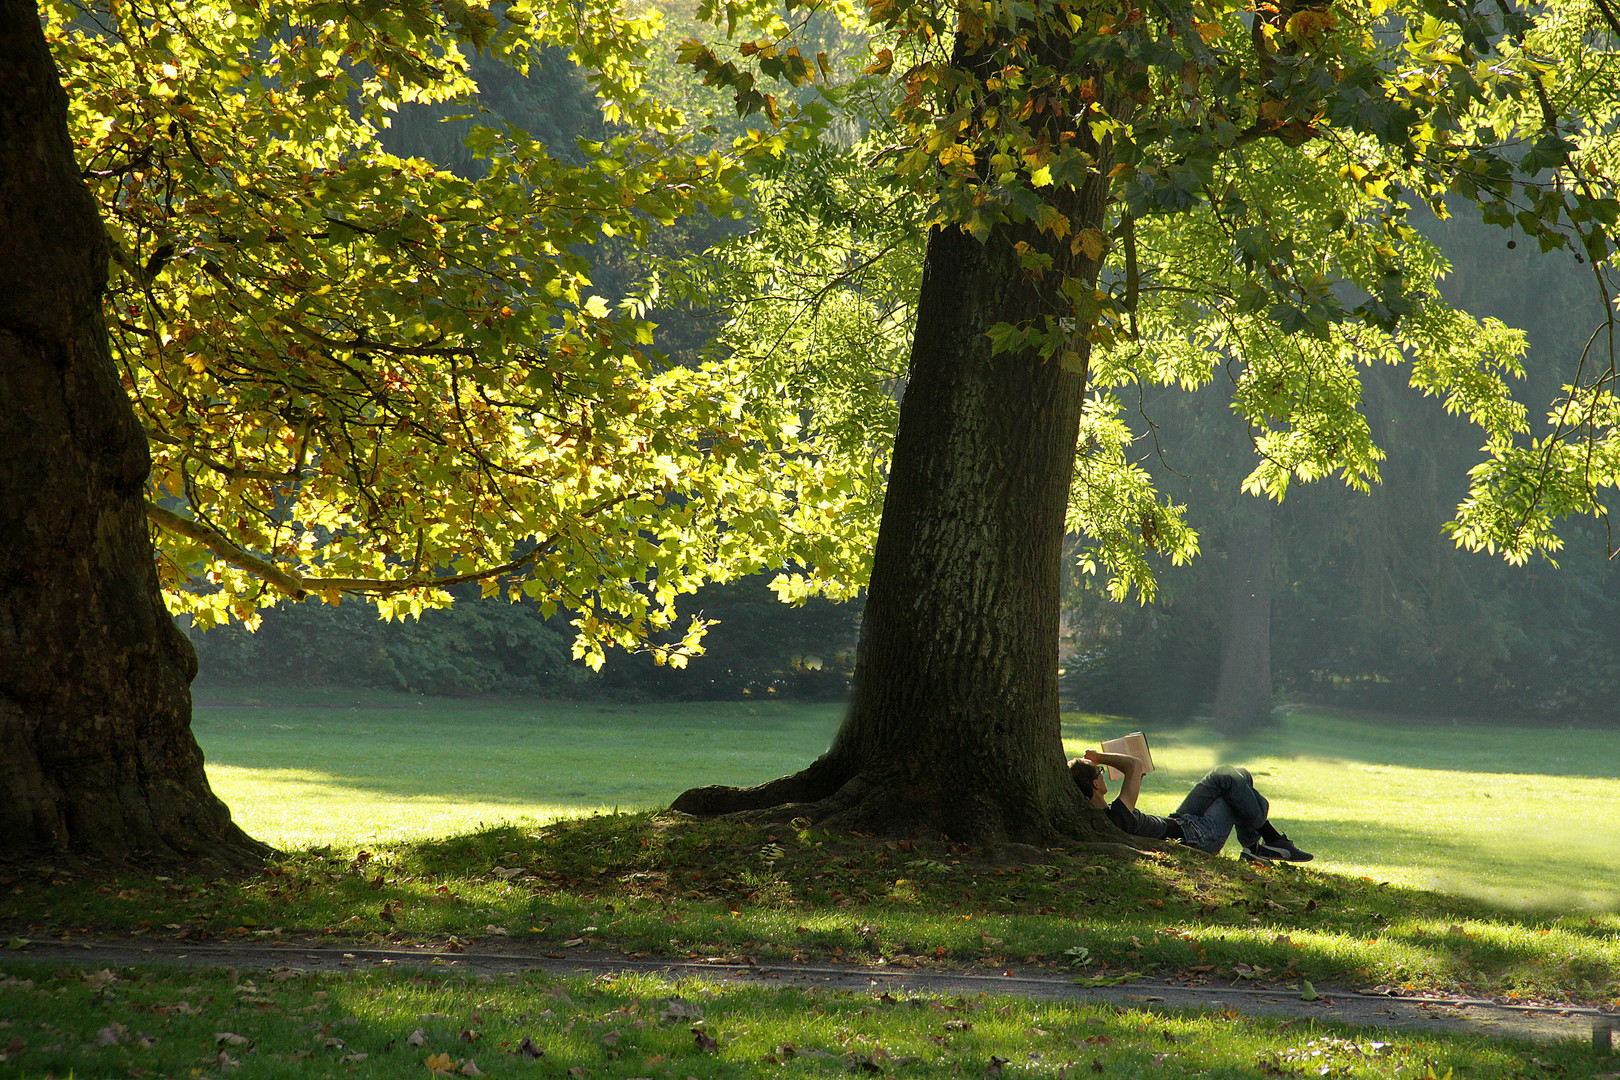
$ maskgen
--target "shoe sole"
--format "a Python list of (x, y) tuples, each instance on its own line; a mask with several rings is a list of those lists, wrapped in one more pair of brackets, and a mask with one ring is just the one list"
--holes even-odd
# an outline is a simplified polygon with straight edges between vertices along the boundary
[(1313, 855), (1301, 852), (1296, 854), (1286, 849), (1271, 847), (1270, 852), (1275, 850), (1276, 854), (1267, 853), (1260, 856), (1271, 861), (1283, 861), (1299, 863), (1312, 861)]

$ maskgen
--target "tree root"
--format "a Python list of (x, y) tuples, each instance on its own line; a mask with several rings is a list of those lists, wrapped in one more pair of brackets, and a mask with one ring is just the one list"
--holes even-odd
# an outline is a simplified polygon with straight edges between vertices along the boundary
[(801, 771), (754, 787), (705, 786), (686, 791), (671, 804), (672, 811), (704, 817), (724, 817), (755, 824), (783, 824), (802, 820), (824, 830), (861, 836), (919, 841), (956, 841), (992, 850), (1020, 844), (1033, 852), (1093, 843), (1137, 858), (1141, 853), (1118, 842), (1125, 837), (1100, 813), (1075, 804), (1056, 807), (1050, 813), (1020, 812), (991, 798), (942, 792), (931, 785), (910, 785), (843, 765), (828, 755)]

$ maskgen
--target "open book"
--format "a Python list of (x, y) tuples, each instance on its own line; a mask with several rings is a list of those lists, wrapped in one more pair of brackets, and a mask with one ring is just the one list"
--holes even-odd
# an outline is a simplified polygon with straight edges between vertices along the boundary
[[(1140, 759), (1144, 766), (1144, 775), (1155, 770), (1145, 734), (1139, 730), (1121, 737), (1103, 742), (1100, 747), (1103, 752), (1127, 755)], [(1110, 780), (1116, 780), (1123, 776), (1121, 772), (1110, 767), (1108, 771)]]

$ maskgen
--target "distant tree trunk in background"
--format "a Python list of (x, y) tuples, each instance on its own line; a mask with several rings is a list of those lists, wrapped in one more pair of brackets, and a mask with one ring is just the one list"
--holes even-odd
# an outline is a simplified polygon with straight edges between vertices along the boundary
[(1227, 735), (1241, 735), (1272, 723), (1272, 682), (1270, 658), (1271, 613), (1271, 549), (1273, 504), (1267, 499), (1241, 496), (1229, 535), (1221, 624), (1221, 658), (1214, 707), (1216, 728)]
[(149, 468), (146, 441), (110, 358), (101, 304), (109, 248), (93, 199), (80, 178), (67, 128), (66, 103), (32, 1), (0, 0), (0, 447), (0, 713), (0, 855), (40, 851), (121, 858), (141, 854), (242, 863), (267, 850), (241, 832), (208, 786), (199, 747), (191, 734), (189, 685), (196, 664), (188, 641), (175, 627), (161, 599), (144, 508), (144, 484)]

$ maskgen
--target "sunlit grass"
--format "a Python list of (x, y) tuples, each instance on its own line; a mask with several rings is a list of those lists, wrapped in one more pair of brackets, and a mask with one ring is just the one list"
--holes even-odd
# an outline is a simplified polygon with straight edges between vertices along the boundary
[[(1222, 762), (1246, 765), (1270, 801), (1273, 821), (1318, 859), (1313, 865), (1339, 873), (1547, 911), (1620, 911), (1620, 731), (1536, 726), (1472, 726), (1430, 721), (1374, 720), (1312, 709), (1294, 710), (1277, 729), (1231, 744), (1205, 726), (1149, 734), (1157, 770), (1145, 782), (1140, 807), (1150, 813), (1169, 814), (1203, 771)], [(1120, 720), (1077, 719), (1066, 733), (1071, 755), (1132, 726)]]
[(195, 709), (194, 728), (207, 756), (210, 782), (248, 833), (286, 849), (322, 844), (363, 845), (450, 835), (483, 825), (511, 821), (545, 822), (589, 813), (663, 806), (695, 783), (759, 783), (805, 764), (827, 748), (842, 708), (774, 702), (624, 706), (590, 703), (444, 700), (368, 691), (219, 692)]

